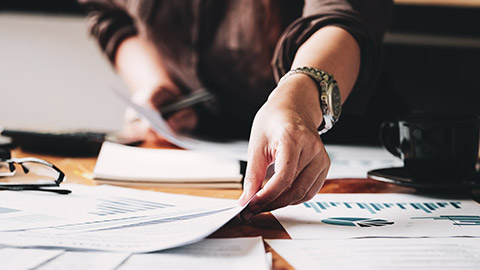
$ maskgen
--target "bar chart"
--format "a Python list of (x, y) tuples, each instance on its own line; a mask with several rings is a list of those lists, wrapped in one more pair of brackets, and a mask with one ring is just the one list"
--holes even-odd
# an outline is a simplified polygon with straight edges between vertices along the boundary
[(130, 198), (122, 197), (107, 199), (99, 199), (99, 204), (96, 205), (96, 211), (91, 212), (89, 213), (94, 215), (103, 216), (112, 215), (125, 213), (145, 211), (152, 210), (174, 206), (167, 204), (161, 203)]
[(305, 207), (313, 210), (317, 213), (323, 213), (335, 208), (340, 209), (340, 208), (347, 209), (360, 209), (368, 212), (371, 214), (376, 214), (381, 211), (386, 209), (405, 210), (416, 210), (421, 211), (427, 213), (431, 213), (439, 209), (445, 209), (449, 208), (456, 209), (462, 209), (461, 202), (450, 201), (446, 202), (352, 202), (314, 201), (304, 202), (303, 204)]
[(458, 226), (480, 226), (480, 216), (466, 215), (440, 215), (442, 216), (432, 217), (411, 217), (411, 219), (415, 219), (420, 220), (418, 219), (437, 220), (448, 220), (452, 221), (453, 225)]

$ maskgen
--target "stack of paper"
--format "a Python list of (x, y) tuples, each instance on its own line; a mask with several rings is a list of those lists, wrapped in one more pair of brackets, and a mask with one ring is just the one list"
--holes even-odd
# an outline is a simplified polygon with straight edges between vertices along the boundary
[(286, 230), (293, 240), (267, 240), (268, 244), (297, 269), (311, 269), (319, 266), (323, 269), (468, 269), (478, 269), (480, 261), (480, 215), (480, 204), (470, 199), (429, 197), (407, 194), (318, 194), (311, 201), (277, 210), (272, 212)]
[(152, 149), (133, 147), (106, 142), (102, 146), (94, 171), (94, 179), (101, 183), (128, 186), (136, 186), (198, 188), (242, 188), (242, 178), (240, 162), (238, 160), (234, 160), (211, 155), (206, 153), (186, 150), (164, 149)]
[(269, 262), (263, 244), (261, 237), (252, 238), (212, 239), (207, 239), (197, 243), (169, 250), (146, 254), (135, 254), (119, 252), (107, 252), (54, 249), (22, 248), (0, 248), (0, 259), (2, 263), (2, 269), (38, 269), (42, 270), (57, 269), (79, 270), (88, 269), (103, 269), (107, 270), (116, 269), (126, 270), (131, 269), (236, 269), (269, 270)]
[(392, 239), (370, 238), (368, 239), (346, 239), (298, 240), (265, 240), (268, 244), (297, 270), (310, 269), (336, 270), (341, 269), (388, 269), (393, 270), (416, 269), (449, 269), (478, 270), (480, 265), (480, 239), (468, 238), (412, 238)]
[[(173, 269), (245, 269), (243, 268), (268, 270), (267, 259), (261, 238), (212, 239), (204, 240), (210, 234), (220, 228), (243, 209), (236, 200), (208, 198), (155, 192), (108, 186), (87, 186), (66, 184), (65, 188), (72, 189), (72, 194), (65, 196), (43, 192), (28, 191), (24, 192), (2, 191), (0, 198), (0, 258), (2, 269), (118, 269)], [(134, 254), (147, 252), (156, 252), (147, 254)]]

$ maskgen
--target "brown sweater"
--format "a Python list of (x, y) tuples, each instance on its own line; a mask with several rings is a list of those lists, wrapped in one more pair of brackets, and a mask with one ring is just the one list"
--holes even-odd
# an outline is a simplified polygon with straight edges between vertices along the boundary
[(364, 110), (366, 101), (378, 78), (381, 65), (381, 42), (390, 19), (392, 0), (210, 0), (79, 0), (85, 7), (89, 16), (89, 25), (92, 34), (98, 41), (105, 54), (113, 61), (117, 49), (122, 40), (132, 35), (139, 35), (153, 42), (165, 61), (169, 74), (182, 88), (191, 90), (205, 87), (218, 96), (219, 113), (215, 124), (235, 123), (235, 132), (243, 130), (248, 132), (255, 113), (266, 100), (269, 94), (274, 88), (279, 77), (288, 71), (298, 48), (318, 29), (327, 25), (334, 25), (344, 28), (355, 38), (361, 48), (361, 69), (354, 90), (344, 106), (344, 111), (360, 113)]

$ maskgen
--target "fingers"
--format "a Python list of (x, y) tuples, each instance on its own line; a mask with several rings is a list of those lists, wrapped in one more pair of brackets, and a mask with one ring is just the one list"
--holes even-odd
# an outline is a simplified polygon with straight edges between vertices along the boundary
[(246, 171), (244, 179), (244, 183), (243, 192), (239, 200), (239, 205), (245, 205), (255, 194), (261, 187), (269, 164), (266, 157), (262, 147), (254, 147), (250, 148), (253, 149), (251, 154), (249, 154)]
[(154, 108), (158, 109), (166, 105), (174, 102), (180, 97), (180, 93), (177, 91), (175, 91), (165, 87), (159, 87), (159, 88), (153, 91), (148, 99), (149, 105), (153, 107)]
[(277, 152), (277, 156), (275, 162), (275, 174), (267, 183), (256, 195), (254, 199), (250, 203), (248, 208), (250, 212), (256, 214), (267, 205), (273, 201), (285, 191), (289, 189), (292, 186), (297, 168), (300, 155), (300, 150), (295, 145), (289, 144), (288, 147), (280, 146)]
[(322, 185), (318, 183), (323, 183), (324, 179), (320, 178), (324, 170), (325, 170), (321, 161), (322, 157), (317, 154), (316, 158), (303, 169), (295, 180), (291, 188), (287, 190), (276, 199), (262, 209), (264, 211), (269, 211), (275, 209), (284, 207), (294, 203), (302, 201), (306, 196), (307, 194), (316, 193), (319, 189), (315, 188)]
[(299, 154), (295, 149), (299, 148), (294, 146), (291, 148), (277, 150), (278, 156), (275, 163), (276, 170), (275, 174), (264, 187), (257, 194), (253, 199), (242, 217), (246, 219), (261, 212), (268, 211), (294, 204), (298, 204), (311, 199), (316, 195), (323, 185), (327, 175), (330, 164), (330, 160), (320, 140), (320, 144), (314, 143), (307, 143), (302, 148), (306, 150)]
[(196, 126), (198, 122), (198, 117), (195, 111), (191, 108), (187, 108), (174, 113), (167, 119), (167, 122), (173, 131), (177, 133), (188, 133), (192, 131)]
[[(167, 122), (172, 130), (177, 133), (188, 133), (192, 131), (196, 126), (198, 122), (198, 116), (195, 111), (191, 108), (186, 108), (170, 114), (163, 116), (166, 118)], [(159, 110), (163, 107), (172, 103), (179, 99), (181, 95), (179, 89), (172, 89), (165, 87), (160, 87), (155, 90), (151, 92), (147, 102), (149, 106)]]
[(291, 204), (294, 205), (299, 204), (304, 202), (309, 201), (315, 197), (315, 196), (320, 190), (325, 182), (328, 172), (328, 168), (325, 168), (318, 177), (314, 184), (302, 199), (294, 202)]

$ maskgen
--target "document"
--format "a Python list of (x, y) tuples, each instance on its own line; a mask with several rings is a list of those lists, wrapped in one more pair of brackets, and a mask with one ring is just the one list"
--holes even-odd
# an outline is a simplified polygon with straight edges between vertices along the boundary
[(141, 106), (133, 102), (130, 98), (126, 96), (118, 90), (114, 89), (113, 90), (123, 101), (140, 115), (144, 120), (148, 121), (152, 128), (168, 141), (176, 145), (185, 149), (203, 151), (203, 152), (212, 153), (225, 157), (238, 160), (247, 160), (248, 141), (215, 142), (211, 141), (202, 140), (177, 134), (171, 130), (166, 121), (161, 117), (160, 113)]
[(426, 238), (418, 239), (361, 239), (339, 240), (265, 240), (269, 245), (292, 266), (296, 269), (330, 269), (334, 270), (345, 269), (389, 269), (393, 270), (416, 269), (430, 269), (434, 270), (441, 269), (479, 269), (480, 263), (480, 243), (479, 239), (463, 238), (446, 238), (442, 239)]
[(108, 228), (111, 221), (117, 225), (121, 224), (125, 225), (138, 222), (151, 217), (174, 217), (182, 213), (181, 211), (193, 212), (210, 211), (216, 208), (228, 208), (237, 204), (235, 200), (217, 199), (164, 193), (109, 186), (89, 186), (70, 184), (63, 186), (73, 191), (71, 195), (65, 196), (45, 192), (25, 191), (20, 192), (10, 191), (2, 191), (0, 198), (0, 231), (17, 230), (50, 227), (64, 227), (73, 224), (90, 224), (97, 229)]
[(272, 212), (293, 239), (313, 239), (371, 237), (443, 237), (466, 236), (480, 237), (480, 204), (472, 200), (460, 199), (446, 199), (405, 194), (318, 194), (310, 201), (294, 206), (289, 206)]
[[(193, 196), (170, 194), (107, 186), (96, 186), (92, 187), (77, 185), (70, 185), (74, 195), (64, 196), (39, 192), (13, 192), (16, 196), (11, 196), (11, 192), (3, 191), (0, 200), (8, 204), (3, 208), (16, 207), (18, 216), (11, 219), (4, 217), (0, 220), (0, 227), (11, 229), (0, 233), (0, 244), (17, 247), (50, 247), (127, 252), (150, 252), (179, 246), (199, 241), (211, 234), (237, 215), (244, 208), (238, 206), (237, 200), (206, 198)], [(12, 229), (15, 225), (26, 230)], [(24, 208), (29, 208), (29, 212), (22, 213)]]
[(401, 160), (394, 156), (384, 149), (379, 147), (355, 146), (333, 145), (324, 145), (331, 160), (331, 165), (326, 179), (343, 178), (366, 178), (368, 171), (375, 169), (395, 167), (402, 167), (403, 163)]
[(107, 142), (104, 142), (102, 146), (93, 174), (98, 183), (113, 183), (121, 185), (143, 185), (158, 186), (167, 185), (175, 187), (215, 187), (220, 188), (230, 187), (242, 188), (242, 175), (239, 161), (211, 155), (207, 153), (187, 150), (165, 149), (153, 149), (134, 147)]
[(2, 269), (6, 269), (27, 270), (32, 269), (58, 256), (64, 252), (64, 250), (53, 250), (31, 249), (9, 248), (0, 248), (0, 264)]
[(36, 270), (83, 270), (87, 269), (104, 270), (111, 270), (115, 269), (125, 261), (132, 254), (126, 253), (100, 252), (66, 251), (60, 255), (36, 268)]
[(190, 245), (155, 253), (143, 254), (134, 254), (119, 268), (120, 270), (139, 269), (211, 269), (228, 269), (232, 270), (236, 269), (241, 270), (247, 269), (252, 270), (269, 270), (266, 258), (264, 246), (261, 237), (254, 238), (211, 239), (206, 239), (200, 242)]
[(217, 230), (238, 214), (244, 207), (234, 206), (226, 208), (213, 210), (209, 212), (185, 212), (173, 217), (159, 218), (148, 221), (105, 229), (82, 232), (61, 233), (58, 228), (41, 229), (22, 231), (6, 232), (0, 233), (0, 244), (17, 247), (56, 247), (73, 249), (94, 250), (139, 253), (157, 251), (181, 246), (200, 241)]

